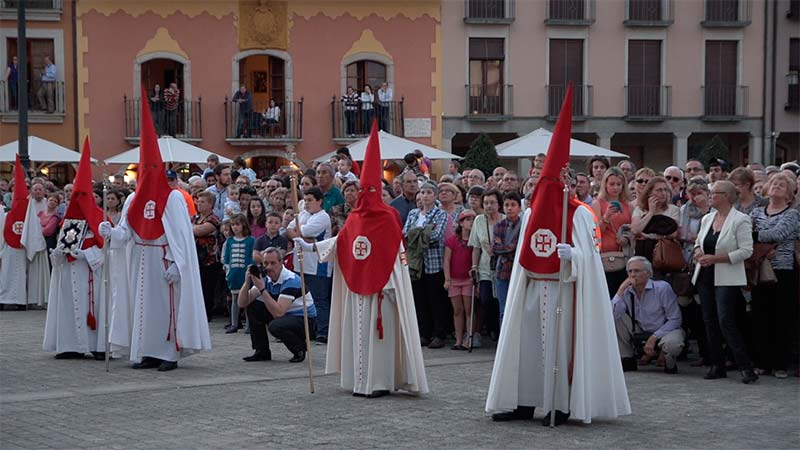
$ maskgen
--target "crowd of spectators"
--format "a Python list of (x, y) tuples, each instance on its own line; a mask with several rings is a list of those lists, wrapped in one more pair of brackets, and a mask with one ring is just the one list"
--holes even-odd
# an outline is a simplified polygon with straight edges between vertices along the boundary
[[(706, 379), (724, 378), (730, 369), (738, 368), (743, 382), (750, 383), (769, 373), (780, 379), (798, 372), (798, 247), (800, 240), (800, 213), (797, 182), (800, 166), (796, 163), (764, 167), (758, 164), (734, 168), (719, 158), (704, 163), (692, 158), (683, 166), (656, 170), (624, 160), (615, 165), (597, 156), (588, 162), (585, 173), (572, 167), (570, 192), (594, 211), (599, 236), (598, 248), (607, 279), (608, 293), (598, 293), (598, 301), (608, 301), (617, 322), (618, 339), (625, 371), (654, 363), (675, 374), (680, 360), (707, 367)], [(545, 155), (537, 155), (528, 174), (519, 174), (500, 166), (488, 173), (452, 162), (438, 179), (433, 178), (433, 164), (419, 151), (405, 156), (405, 170), (384, 183), (383, 200), (395, 209), (403, 232), (422, 345), (432, 349), (479, 347), (499, 335), (524, 212), (534, 194)], [(249, 328), (243, 306), (253, 307), (257, 292), (240, 294), (242, 286), (263, 286), (279, 295), (282, 270), (300, 270), (291, 245), (294, 237), (321, 240), (336, 235), (357, 203), (359, 166), (344, 147), (333, 158), (304, 171), (298, 180), (299, 203), (293, 203), (290, 177), (281, 171), (260, 180), (240, 157), (230, 167), (210, 156), (207, 168), (183, 181), (172, 169), (166, 174), (172, 188), (183, 191), (192, 218), (208, 320), (223, 316), (227, 333)], [(304, 279), (314, 305), (316, 342), (326, 343), (333, 267), (308, 253), (303, 262)], [(58, 189), (50, 181), (37, 177), (30, 180), (31, 195), (49, 246), (54, 246), (59, 222), (67, 206), (71, 185)], [(103, 185), (95, 185), (95, 202), (104, 206), (109, 220), (117, 224), (126, 197), (135, 187), (116, 176), (108, 185), (103, 202)], [(262, 265), (275, 254), (282, 266), (272, 266), (273, 281), (258, 282), (248, 275), (251, 265)], [(290, 302), (253, 311), (261, 327), (295, 304)], [(0, 199), (10, 206), (12, 185), (0, 179)], [(262, 328), (252, 343), (258, 354), (264, 339)]]

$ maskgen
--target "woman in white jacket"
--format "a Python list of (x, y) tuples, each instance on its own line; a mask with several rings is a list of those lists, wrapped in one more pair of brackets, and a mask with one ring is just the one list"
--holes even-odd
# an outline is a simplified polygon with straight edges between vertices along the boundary
[(741, 374), (743, 383), (748, 384), (756, 381), (758, 377), (753, 370), (753, 364), (746, 350), (742, 336), (737, 327), (735, 318), (736, 304), (744, 300), (740, 289), (747, 284), (744, 262), (753, 253), (752, 226), (750, 217), (733, 208), (738, 196), (735, 186), (730, 181), (719, 181), (714, 184), (711, 193), (711, 205), (715, 210), (703, 217), (693, 252), (696, 264), (693, 280), (700, 296), (709, 348), (711, 366), (704, 379), (726, 378), (724, 355), (722, 349), (723, 338), (733, 353)]

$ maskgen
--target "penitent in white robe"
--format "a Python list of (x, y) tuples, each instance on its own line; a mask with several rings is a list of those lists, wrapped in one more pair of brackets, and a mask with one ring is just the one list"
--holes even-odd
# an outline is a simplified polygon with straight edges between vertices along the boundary
[[(50, 270), (48, 261), (46, 243), (43, 236), (40, 222), (30, 201), (29, 202), (23, 227), (21, 239), (22, 247), (18, 249), (8, 246), (5, 242), (4, 238), (0, 236), (0, 304), (37, 305), (45, 305), (47, 301), (50, 281)], [(5, 221), (5, 214), (0, 229), (2, 235), (2, 227)]]
[[(88, 353), (87, 352), (105, 352), (105, 311), (107, 303), (107, 294), (104, 284), (104, 251), (95, 246), (85, 249), (86, 260), (68, 261), (66, 256), (60, 251), (54, 251), (51, 257), (53, 264), (51, 279), (49, 304), (47, 312), (43, 345), (43, 351)], [(90, 288), (93, 301), (93, 310), (96, 326), (95, 330), (90, 329), (87, 323), (87, 317), (90, 306)]]
[[(110, 339), (114, 353), (129, 353), (131, 361), (138, 362), (144, 357), (151, 357), (169, 361), (176, 361), (181, 357), (199, 351), (212, 349), (204, 306), (195, 243), (185, 201), (180, 192), (174, 190), (170, 195), (162, 218), (165, 234), (154, 240), (142, 240), (127, 223), (128, 208), (135, 194), (131, 195), (126, 201), (119, 224), (112, 232), (110, 248), (115, 252), (111, 263), (115, 268), (128, 267), (111, 277), (113, 302)], [(181, 280), (170, 286), (164, 277), (167, 268), (174, 261), (180, 273)], [(122, 261), (127, 258), (127, 267)]]
[[(542, 275), (528, 273), (520, 264), (515, 264), (511, 276), (507, 304), (485, 410), (490, 413), (511, 411), (520, 406), (542, 407), (545, 413), (552, 411), (552, 384), (556, 381), (555, 409), (571, 413), (572, 417), (587, 423), (596, 417), (613, 418), (631, 412), (617, 344), (611, 305), (600, 258), (593, 236), (594, 220), (591, 211), (581, 205), (573, 215), (572, 258), (559, 282), (559, 274)], [(557, 299), (562, 288), (560, 323), (556, 331)], [(530, 217), (530, 209), (523, 216), (522, 229), (526, 227)], [(521, 233), (516, 258), (517, 262), (525, 236)], [(568, 379), (570, 360), (574, 363), (572, 383)], [(558, 363), (556, 363), (555, 339), (558, 332)], [(573, 291), (575, 295), (573, 312)]]
[(381, 313), (384, 332), (383, 339), (379, 339), (377, 328), (378, 309), (378, 294), (363, 296), (349, 290), (336, 260), (336, 237), (315, 243), (321, 261), (334, 263), (332, 295), (326, 362), (326, 373), (341, 372), (341, 387), (355, 393), (367, 395), (380, 390), (394, 391), (400, 389), (417, 394), (428, 393), (428, 387), (415, 312), (411, 284), (407, 266), (401, 258), (404, 249), (401, 243), (390, 278), (382, 292)]

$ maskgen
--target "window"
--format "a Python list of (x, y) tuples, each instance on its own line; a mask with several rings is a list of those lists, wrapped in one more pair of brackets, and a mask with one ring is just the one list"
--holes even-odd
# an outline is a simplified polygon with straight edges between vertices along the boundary
[(705, 116), (735, 116), (737, 111), (737, 96), (738, 92), (737, 79), (737, 58), (738, 41), (714, 41), (708, 40), (706, 44), (705, 79)]
[(656, 116), (660, 114), (661, 70), (661, 40), (630, 40), (628, 44), (628, 71), (627, 112), (628, 116)]
[(585, 112), (583, 98), (584, 94), (583, 71), (583, 49), (584, 41), (580, 39), (550, 39), (549, 44), (549, 75), (548, 98), (548, 116), (558, 116), (569, 83), (573, 82), (573, 116), (583, 116)]
[[(57, 112), (63, 112), (63, 102), (58, 101), (63, 98), (63, 82), (56, 82), (53, 93), (55, 105), (44, 105), (38, 102), (37, 94), (42, 84), (42, 75), (46, 66), (45, 58), (49, 58), (57, 68), (57, 79), (63, 79), (63, 63), (55, 58), (55, 43), (53, 39), (28, 38), (26, 42), (27, 52), (26, 50), (28, 78), (30, 82), (28, 86), (28, 97), (32, 112), (46, 110), (52, 106), (54, 106)], [(6, 54), (8, 59), (6, 66), (11, 62), (13, 57), (18, 56), (18, 43), (17, 38), (6, 38)], [(8, 98), (8, 107), (12, 110), (17, 111), (17, 94), (12, 93)]]
[(506, 0), (467, 0), (467, 18), (478, 19), (502, 19), (506, 17), (505, 10), (505, 4)]
[(371, 86), (373, 93), (378, 89), (383, 82), (387, 82), (387, 69), (385, 65), (375, 61), (367, 60), (364, 60), (349, 64), (346, 68), (347, 87), (352, 87), (358, 92), (362, 92), (367, 84)]
[(469, 38), (469, 84), (468, 88), (469, 104), (469, 114), (504, 114), (503, 96), (504, 84), (504, 38)]
[(788, 93), (787, 102), (785, 106), (785, 110), (792, 111), (800, 111), (800, 39), (791, 37), (790, 41), (789, 72), (786, 77), (787, 77)]
[(629, 0), (629, 20), (638, 21), (658, 21), (662, 20), (662, 14), (661, 10), (662, 4), (662, 0)]
[(800, 72), (800, 38), (791, 38), (790, 41), (789, 71)]

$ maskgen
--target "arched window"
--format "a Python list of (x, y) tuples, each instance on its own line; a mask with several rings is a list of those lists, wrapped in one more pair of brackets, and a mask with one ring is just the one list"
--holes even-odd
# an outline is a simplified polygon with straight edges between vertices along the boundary
[(369, 60), (361, 60), (352, 63), (346, 66), (346, 87), (352, 87), (358, 92), (364, 91), (364, 86), (368, 84), (372, 87), (373, 91), (377, 90), (383, 82), (388, 82), (387, 73), (387, 66), (380, 62)]

